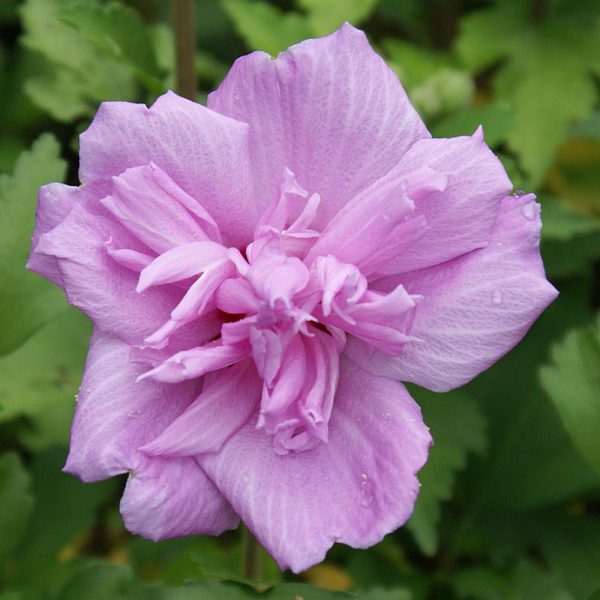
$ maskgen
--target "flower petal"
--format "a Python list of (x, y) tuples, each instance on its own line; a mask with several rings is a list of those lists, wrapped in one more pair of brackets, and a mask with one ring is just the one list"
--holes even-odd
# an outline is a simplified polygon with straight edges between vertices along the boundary
[(424, 465), (431, 440), (427, 427), (423, 423), (419, 408), (400, 383), (370, 375), (345, 359), (342, 363), (340, 381), (330, 422), (329, 442), (320, 444), (312, 450), (284, 456), (275, 454), (267, 437), (249, 422), (224, 445), (220, 452), (198, 456), (197, 460), (243, 520), (282, 568), (288, 567), (297, 573), (322, 560), (335, 541), (361, 548), (369, 547), (403, 524), (411, 515), (419, 486), (415, 473)]
[(444, 139), (430, 139), (417, 141), (402, 158), (398, 166), (363, 195), (377, 195), (379, 189), (386, 189), (387, 181), (418, 170), (431, 169), (448, 177), (445, 189), (415, 199), (416, 215), (424, 217), (427, 224), (426, 232), (407, 246), (403, 245), (400, 253), (391, 257), (376, 269), (379, 276), (400, 273), (432, 266), (457, 257), (465, 253), (487, 245), (502, 198), (511, 191), (512, 185), (500, 161), (485, 144), (482, 133), (479, 129), (473, 136)]
[(126, 528), (133, 533), (155, 541), (189, 535), (217, 535), (237, 527), (240, 520), (230, 506), (194, 460), (190, 458), (145, 457), (130, 475), (120, 504), (120, 508)]
[(122, 102), (106, 102), (101, 105), (90, 127), (80, 136), (80, 179), (84, 182), (108, 180), (123, 173), (126, 169), (154, 163), (167, 174), (173, 181), (207, 210), (217, 224), (227, 245), (242, 245), (248, 242), (258, 219), (258, 214), (254, 205), (249, 161), (247, 125), (225, 117), (200, 105), (169, 92), (162, 96), (148, 109), (145, 105)]
[[(125, 227), (136, 237), (147, 246), (160, 253), (181, 245), (193, 243), (211, 238), (219, 240), (220, 235), (214, 222), (201, 205), (182, 190), (164, 172), (153, 164), (128, 169), (120, 175), (113, 178), (113, 189), (111, 194), (101, 200), (101, 204)], [(192, 207), (195, 212), (188, 210), (187, 206)]]
[(372, 349), (355, 339), (349, 340), (347, 351), (352, 358), (373, 373), (415, 383), (436, 391), (445, 391), (462, 385), (487, 368), (513, 347), (521, 339), (538, 316), (557, 297), (557, 290), (546, 280), (539, 250), (540, 227), (539, 206), (534, 201), (533, 195), (506, 198), (502, 201), (489, 245), (445, 264), (383, 280), (380, 285), (387, 289), (402, 283), (409, 292), (423, 294), (424, 299), (417, 307), (411, 333), (422, 341), (406, 344), (400, 356), (392, 357)]
[(146, 366), (130, 362), (130, 346), (116, 338), (96, 330), (92, 336), (82, 384), (79, 392), (74, 420), (71, 432), (70, 452), (64, 469), (86, 481), (96, 481), (138, 468), (144, 455), (139, 451), (140, 447), (154, 439), (191, 404), (201, 390), (198, 382), (187, 382), (176, 385), (163, 384), (152, 381), (135, 383), (136, 377), (144, 372)]
[(62, 284), (70, 302), (88, 315), (100, 329), (113, 333), (132, 344), (139, 344), (148, 335), (157, 329), (168, 319), (173, 306), (181, 299), (182, 291), (174, 288), (152, 288), (141, 295), (136, 292), (137, 273), (121, 265), (109, 255), (108, 249), (113, 241), (119, 247), (135, 249), (135, 241), (130, 234), (119, 225), (103, 217), (89, 213), (79, 202), (59, 225), (41, 237), (34, 253), (54, 257), (61, 274)]
[(208, 106), (214, 110), (250, 124), (250, 142), (258, 201), (262, 213), (277, 196), (284, 168), (292, 169), (301, 187), (320, 194), (321, 200), (315, 223), (315, 229), (322, 228), (346, 202), (393, 167), (404, 153), (418, 139), (430, 136), (427, 130), (410, 103), (397, 77), (372, 49), (363, 33), (345, 23), (337, 32), (324, 38), (308, 40), (293, 46), (274, 60), (265, 52), (255, 52), (237, 60), (218, 90), (209, 95)]
[(220, 244), (210, 241), (194, 242), (175, 247), (161, 254), (141, 271), (137, 291), (142, 292), (152, 286), (175, 282), (190, 278), (204, 271), (211, 263), (227, 257), (227, 249)]
[(261, 390), (261, 382), (250, 359), (241, 363), (207, 376), (203, 390), (196, 400), (155, 439), (141, 449), (146, 453), (152, 455), (175, 456), (193, 456), (200, 453), (218, 451), (226, 440), (242, 426), (246, 423), (258, 404)]
[(83, 194), (83, 189), (58, 183), (51, 183), (40, 188), (38, 192), (38, 201), (36, 209), (36, 221), (31, 246), (32, 250), (27, 264), (27, 268), (41, 275), (62, 288), (62, 276), (54, 256), (37, 253), (36, 248), (41, 236), (50, 231), (63, 221)]
[(173, 383), (196, 379), (211, 371), (218, 370), (236, 363), (242, 360), (251, 352), (248, 344), (223, 344), (211, 342), (205, 345), (180, 352), (173, 355), (153, 369), (144, 373), (137, 378), (141, 381), (150, 378), (160, 382)]

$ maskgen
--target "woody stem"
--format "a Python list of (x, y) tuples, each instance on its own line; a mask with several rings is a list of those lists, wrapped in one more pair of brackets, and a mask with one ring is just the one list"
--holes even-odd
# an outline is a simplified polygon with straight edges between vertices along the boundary
[(177, 94), (196, 101), (197, 91), (197, 78), (195, 64), (196, 55), (195, 22), (195, 0), (173, 0), (172, 9), (173, 24), (175, 36), (176, 86)]

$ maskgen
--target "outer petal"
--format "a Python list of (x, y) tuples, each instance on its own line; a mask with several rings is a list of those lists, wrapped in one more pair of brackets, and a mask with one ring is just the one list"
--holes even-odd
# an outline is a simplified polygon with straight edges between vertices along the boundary
[(135, 471), (130, 474), (120, 506), (121, 511), (126, 527), (133, 533), (156, 541), (168, 538), (203, 534), (218, 535), (237, 526), (240, 520), (193, 458), (171, 458), (153, 457), (144, 459)]
[(201, 391), (199, 382), (185, 382), (176, 385), (145, 381), (136, 384), (136, 377), (145, 371), (148, 366), (130, 362), (130, 347), (116, 338), (96, 330), (92, 336), (83, 380), (80, 389), (71, 434), (70, 450), (65, 470), (88, 482), (100, 480), (138, 468), (145, 455), (137, 449), (155, 438), (187, 409)]
[(82, 182), (103, 181), (120, 174), (128, 168), (154, 163), (206, 209), (217, 223), (226, 244), (241, 245), (249, 241), (258, 217), (254, 204), (249, 161), (247, 126), (169, 92), (158, 99), (149, 110), (145, 105), (122, 102), (103, 102), (89, 129), (80, 136), (80, 177)]
[[(415, 198), (416, 216), (424, 216), (428, 227), (425, 233), (377, 269), (379, 275), (391, 275), (432, 266), (454, 258), (488, 244), (502, 198), (511, 191), (512, 185), (501, 163), (484, 142), (480, 128), (473, 136), (444, 139), (430, 139), (417, 141), (403, 157), (396, 168), (363, 195), (367, 198), (372, 195), (377, 196), (380, 188), (385, 190), (387, 182), (425, 167), (447, 177), (447, 183), (445, 189)], [(361, 203), (361, 197), (354, 200)]]
[(274, 453), (267, 437), (250, 422), (229, 440), (218, 453), (198, 456), (198, 461), (244, 521), (281, 566), (299, 572), (322, 560), (333, 543), (337, 541), (356, 547), (369, 547), (404, 523), (411, 514), (419, 486), (415, 474), (425, 462), (431, 438), (421, 418), (420, 410), (401, 384), (385, 378), (373, 377), (346, 360), (343, 365), (331, 420), (329, 442), (320, 444), (312, 450), (293, 455), (279, 456)]
[(138, 343), (168, 320), (170, 312), (181, 298), (182, 292), (173, 288), (152, 288), (141, 295), (136, 292), (137, 274), (117, 263), (107, 252), (107, 244), (110, 240), (118, 246), (135, 249), (137, 242), (123, 228), (101, 216), (93, 215), (78, 203), (60, 225), (41, 237), (34, 253), (54, 257), (62, 278), (62, 284), (70, 302), (87, 314), (100, 329), (115, 334), (131, 343)]
[(423, 341), (408, 343), (400, 355), (394, 358), (371, 349), (355, 339), (349, 341), (347, 351), (354, 360), (374, 373), (416, 383), (435, 391), (445, 391), (462, 385), (487, 368), (518, 343), (538, 316), (556, 298), (558, 291), (546, 280), (539, 250), (539, 235), (541, 224), (538, 205), (532, 195), (518, 197), (506, 197), (502, 202), (489, 246), (444, 264), (381, 281), (383, 287), (388, 288), (402, 283), (410, 293), (422, 293), (426, 298), (418, 305), (411, 334)]
[(314, 225), (321, 229), (346, 202), (393, 167), (404, 153), (418, 139), (430, 136), (409, 101), (396, 76), (372, 49), (363, 33), (346, 24), (330, 36), (297, 44), (273, 60), (267, 53), (256, 52), (237, 60), (219, 89), (209, 96), (208, 105), (219, 112), (250, 124), (250, 144), (258, 199), (263, 212), (277, 195), (285, 167), (289, 167), (302, 187), (320, 194), (322, 200)]
[(81, 188), (66, 185), (59, 183), (51, 183), (40, 188), (38, 194), (38, 203), (36, 209), (36, 221), (31, 245), (32, 251), (26, 268), (36, 272), (57, 285), (62, 287), (62, 277), (54, 256), (50, 256), (36, 253), (35, 250), (41, 236), (53, 229), (67, 216), (76, 203), (78, 198), (81, 194)]

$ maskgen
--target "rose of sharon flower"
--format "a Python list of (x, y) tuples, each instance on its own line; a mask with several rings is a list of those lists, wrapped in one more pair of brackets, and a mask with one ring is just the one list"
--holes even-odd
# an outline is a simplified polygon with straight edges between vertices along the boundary
[(274, 60), (262, 51), (240, 58), (205, 107), (168, 92), (151, 107), (123, 102), (105, 102), (81, 140), (80, 188), (51, 183), (41, 189), (29, 267), (63, 288), (69, 300), (92, 319), (95, 326), (75, 415), (66, 470), (89, 482), (129, 472), (120, 510), (130, 531), (155, 540), (192, 534), (219, 534), (244, 522), (280, 564), (298, 572), (321, 560), (336, 540), (361, 549), (374, 544), (408, 520), (420, 487), (415, 474), (426, 461), (431, 439), (419, 409), (400, 381), (409, 381), (440, 392), (463, 384), (493, 363), (519, 340), (557, 292), (546, 280), (539, 252), (540, 211), (532, 195), (514, 197), (504, 168), (485, 143), (480, 129), (471, 137), (432, 140), (394, 74), (371, 49), (363, 33), (346, 24), (333, 35), (297, 44)]

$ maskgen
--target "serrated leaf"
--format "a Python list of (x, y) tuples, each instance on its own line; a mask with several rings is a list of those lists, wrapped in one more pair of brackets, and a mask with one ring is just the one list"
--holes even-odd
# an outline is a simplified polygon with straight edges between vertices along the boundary
[(36, 419), (41, 415), (47, 414), (46, 425), (54, 419), (58, 418), (58, 423), (54, 422), (54, 428), (50, 428), (50, 439), (45, 442), (65, 442), (75, 397), (80, 381), (91, 327), (87, 319), (75, 310), (71, 308), (62, 315), (54, 319), (16, 351), (0, 359), (0, 422), (19, 416), (25, 416), (31, 419), (30, 429), (25, 430), (25, 436), (35, 447), (37, 427)]
[(67, 452), (65, 447), (57, 447), (43, 452), (34, 458), (30, 471), (33, 482), (33, 492), (36, 502), (18, 553), (19, 559), (18, 567), (10, 583), (13, 588), (21, 590), (28, 597), (47, 597), (73, 575), (73, 565), (69, 563), (75, 553), (71, 547), (81, 543), (81, 538), (90, 532), (96, 522), (98, 509), (114, 495), (118, 485), (115, 479), (95, 484), (84, 484), (72, 476), (61, 472)]
[(275, 6), (259, 1), (251, 2), (247, 0), (223, 0), (223, 6), (233, 22), (235, 27), (251, 50), (262, 50), (274, 56), (294, 44), (312, 36), (311, 28), (306, 17), (294, 12), (284, 13)]
[(469, 453), (482, 453), (486, 446), (486, 422), (477, 404), (473, 399), (461, 392), (454, 392), (440, 396), (420, 390), (412, 390), (421, 407), (425, 423), (430, 427), (434, 441), (426, 464), (419, 474), (421, 489), (412, 517), (407, 524), (421, 550), (428, 555), (434, 555), (438, 548), (438, 539), (437, 528), (440, 518), (441, 504), (452, 497), (453, 487), (457, 472), (465, 468)]
[(14, 550), (22, 536), (33, 506), (33, 498), (30, 492), (30, 478), (17, 455), (13, 453), (7, 453), (0, 456), (0, 517), (0, 562)]
[(456, 47), (465, 64), (476, 73), (504, 59), (495, 79), (496, 99), (508, 102), (513, 109), (516, 126), (508, 137), (509, 146), (517, 153), (525, 170), (529, 173), (533, 187), (540, 184), (547, 169), (551, 165), (557, 148), (566, 137), (571, 124), (588, 116), (593, 109), (596, 95), (591, 73), (600, 61), (600, 36), (592, 19), (588, 30), (579, 21), (566, 15), (551, 14), (540, 24), (532, 27), (527, 3), (512, 3), (504, 2), (491, 9), (477, 11), (464, 17)]
[(568, 42), (557, 48), (556, 38), (552, 33), (539, 40), (535, 47), (522, 49), (522, 54), (528, 58), (505, 68), (497, 80), (498, 97), (513, 101), (516, 125), (508, 137), (508, 144), (520, 157), (522, 166), (532, 176), (532, 185), (537, 186), (554, 159), (557, 148), (567, 136), (571, 124), (586, 117), (595, 105), (596, 93), (594, 83), (579, 59), (579, 49), (574, 50)]
[[(134, 91), (134, 80), (131, 71), (96, 48), (79, 33), (59, 19), (60, 11), (69, 9), (81, 4), (80, 0), (26, 0), (19, 8), (23, 34), (21, 41), (25, 47), (34, 52), (39, 58), (39, 75), (30, 77), (25, 83), (25, 91), (31, 102), (58, 120), (69, 121), (82, 116), (91, 116), (96, 110), (99, 102), (106, 100), (120, 100), (131, 99)], [(97, 2), (89, 2), (90, 7)]]
[(2, 283), (0, 290), (0, 356), (12, 351), (25, 341), (31, 334), (50, 318), (64, 310), (65, 305), (62, 293), (37, 275), (25, 270), (34, 222), (38, 188), (42, 185), (54, 181), (61, 181), (65, 174), (66, 166), (59, 156), (59, 145), (51, 135), (45, 134), (36, 141), (31, 150), (21, 153), (12, 176), (0, 175), (0, 276)]
[(72, 27), (97, 48), (134, 72), (145, 86), (153, 93), (159, 94), (165, 91), (160, 80), (160, 73), (149, 31), (135, 10), (116, 2), (112, 2), (106, 5), (99, 5), (95, 3), (78, 4), (62, 9), (58, 14), (60, 20)]
[[(501, 513), (535, 510), (600, 489), (600, 480), (575, 447), (539, 382), (539, 369), (547, 360), (548, 348), (572, 327), (579, 326), (590, 318), (589, 287), (585, 281), (561, 281), (559, 298), (544, 313), (533, 326), (525, 338), (506, 356), (467, 386), (466, 391), (477, 400), (487, 419), (490, 443), (486, 462), (474, 463), (465, 482), (466, 513), (461, 528), (476, 530), (483, 520), (495, 520)], [(465, 541), (453, 536), (451, 542), (455, 550)]]
[(502, 59), (510, 55), (515, 38), (520, 34), (519, 27), (525, 20), (527, 16), (527, 8), (524, 4), (520, 6), (514, 3), (504, 3), (493, 8), (475, 11), (465, 14), (461, 20), (459, 34), (455, 43), (456, 50), (464, 65), (475, 73), (487, 68)]
[(76, 72), (64, 69), (56, 69), (49, 65), (47, 71), (44, 75), (31, 77), (24, 82), (24, 90), (28, 97), (35, 100), (35, 104), (58, 120), (66, 122), (71, 121), (80, 116), (88, 114), (90, 110), (89, 100), (85, 97), (86, 93), (86, 84), (81, 80)]
[(571, 331), (562, 342), (552, 348), (552, 364), (541, 369), (540, 373), (542, 384), (556, 407), (575, 444), (600, 475), (600, 316), (594, 325), (585, 329)]
[(298, 0), (298, 5), (308, 12), (308, 20), (314, 34), (318, 36), (326, 35), (332, 32), (338, 28), (346, 21), (357, 26), (370, 16), (379, 0)]

